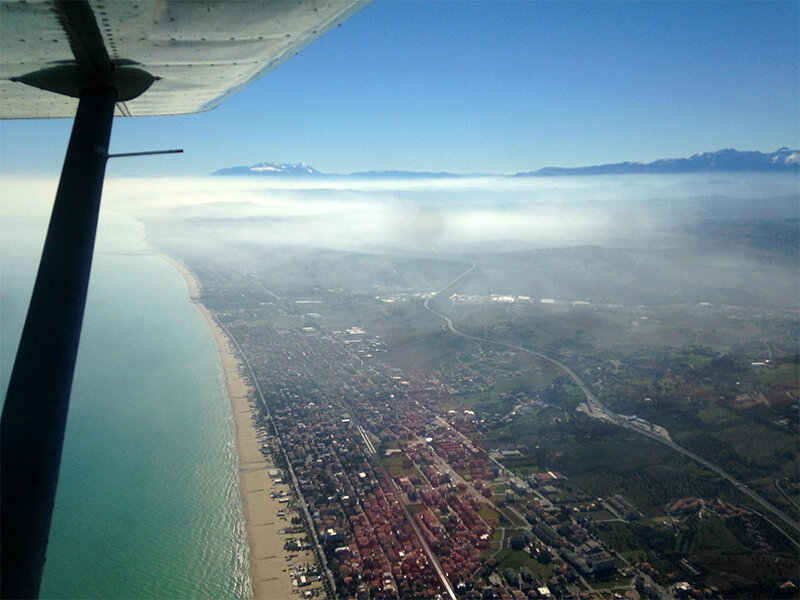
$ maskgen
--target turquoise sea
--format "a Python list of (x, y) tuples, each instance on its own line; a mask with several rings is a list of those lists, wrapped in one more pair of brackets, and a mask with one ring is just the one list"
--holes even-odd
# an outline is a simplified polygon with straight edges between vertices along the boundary
[[(190, 301), (182, 276), (161, 257), (147, 252), (143, 225), (131, 218), (116, 214), (102, 215), (73, 390), (50, 544), (42, 587), (43, 598), (246, 598), (250, 588), (243, 520), (238, 493), (234, 430), (214, 341), (199, 311)], [(5, 214), (0, 221), (0, 380), (4, 396), (33, 281), (46, 225), (46, 218)]]

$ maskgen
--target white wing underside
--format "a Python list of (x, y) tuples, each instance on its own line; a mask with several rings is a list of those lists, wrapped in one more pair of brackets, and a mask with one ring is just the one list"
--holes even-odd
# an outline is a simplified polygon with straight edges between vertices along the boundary
[[(311, 42), (342, 22), (366, 4), (364, 0), (87, 0), (111, 62), (117, 65), (131, 65), (147, 71), (157, 79), (145, 93), (135, 99), (117, 104), (117, 116), (139, 116), (195, 113), (211, 109), (235, 92), (297, 53)], [(55, 4), (49, 0), (28, 1), (4, 0), (0, 2), (0, 118), (74, 117), (77, 99), (35, 88), (11, 79), (76, 60), (73, 49), (76, 31), (67, 32)]]

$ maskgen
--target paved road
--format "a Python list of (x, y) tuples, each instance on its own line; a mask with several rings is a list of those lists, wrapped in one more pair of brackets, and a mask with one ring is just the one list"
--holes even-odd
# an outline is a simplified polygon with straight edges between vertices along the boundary
[(780, 479), (776, 477), (774, 484), (776, 488), (784, 497), (789, 502), (797, 508), (800, 509), (800, 505), (795, 502), (780, 485)]
[[(287, 465), (298, 503), (306, 520), (309, 536), (314, 540), (314, 548), (317, 559), (321, 566), (328, 585), (328, 591), (327, 596), (334, 597), (336, 589), (334, 576), (327, 562), (326, 556), (316, 533), (313, 520), (297, 479), (280, 434), (276, 438)], [(225, 326), (214, 316), (216, 322), (236, 348), (238, 355), (243, 361), (249, 373), (251, 381), (256, 391), (256, 399), (265, 414), (269, 417), (274, 425), (263, 394), (250, 362), (236, 339)]]
[(374, 456), (376, 453), (374, 446), (370, 440), (367, 433), (361, 425), (357, 425), (357, 428), (366, 446), (368, 455)]
[(403, 493), (397, 486), (383, 464), (378, 460), (374, 461), (383, 473), (384, 478), (404, 513), (407, 520), (409, 522), (430, 562), (441, 582), (451, 600), (458, 600), (454, 589), (448, 577), (443, 570), (437, 558), (427, 543), (425, 538), (416, 521), (408, 509)]
[[(471, 273), (477, 266), (473, 263), (471, 267), (446, 285), (424, 302), (424, 308), (444, 321), (447, 327), (453, 334), (479, 342), (491, 344), (512, 349), (532, 355), (552, 363), (568, 375), (582, 391), (586, 398), (590, 416), (608, 421), (666, 445), (701, 464), (730, 482), (742, 493), (750, 498), (793, 529), (795, 534), (800, 532), (800, 523), (765, 499), (747, 486), (719, 467), (688, 449), (663, 436), (654, 433), (626, 421), (604, 406), (578, 375), (562, 362), (542, 353), (517, 345), (466, 334), (455, 327), (451, 319), (430, 307), (430, 302)], [(774, 522), (769, 521), (797, 546), (800, 546), (794, 535), (790, 535)]]
[[(800, 524), (790, 516), (759, 495), (744, 483), (738, 480), (719, 467), (688, 449), (662, 437), (623, 422), (617, 424), (645, 436), (660, 442), (689, 457), (730, 482), (742, 493), (746, 495), (797, 532), (800, 532)], [(795, 537), (773, 522), (767, 519), (771, 523), (799, 548), (800, 544)]]

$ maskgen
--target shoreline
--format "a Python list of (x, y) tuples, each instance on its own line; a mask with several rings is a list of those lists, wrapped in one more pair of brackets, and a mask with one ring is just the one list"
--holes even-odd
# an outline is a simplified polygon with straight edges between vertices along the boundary
[[(268, 471), (275, 468), (270, 455), (264, 456), (261, 451), (263, 442), (255, 426), (254, 389), (241, 374), (243, 366), (236, 354), (233, 343), (205, 305), (199, 300), (201, 289), (198, 281), (189, 268), (172, 257), (160, 253), (158, 254), (179, 271), (186, 283), (191, 301), (197, 306), (213, 335), (223, 369), (226, 391), (230, 404), (235, 427), (239, 494), (245, 525), (252, 598), (275, 600), (297, 598), (290, 570), (297, 563), (315, 563), (314, 555), (303, 552), (291, 554), (284, 549), (285, 536), (281, 530), (292, 526), (291, 519), (297, 513), (274, 495), (291, 494), (290, 486), (270, 478)], [(281, 511), (286, 516), (278, 516)]]

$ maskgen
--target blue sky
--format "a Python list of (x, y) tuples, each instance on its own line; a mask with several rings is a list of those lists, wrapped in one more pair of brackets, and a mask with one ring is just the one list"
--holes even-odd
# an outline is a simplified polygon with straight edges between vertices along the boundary
[[(108, 175), (205, 175), (218, 168), (261, 161), (306, 162), (325, 172), (396, 169), (511, 173), (550, 165), (573, 166), (630, 160), (646, 161), (726, 148), (772, 151), (783, 145), (800, 146), (799, 2), (385, 2), (379, 0), (272, 72), (206, 114), (161, 118), (116, 119), (112, 140), (112, 152), (181, 147), (187, 151), (183, 156), (118, 160), (111, 163)], [(0, 121), (0, 173), (59, 173), (71, 125), (71, 120)]]

